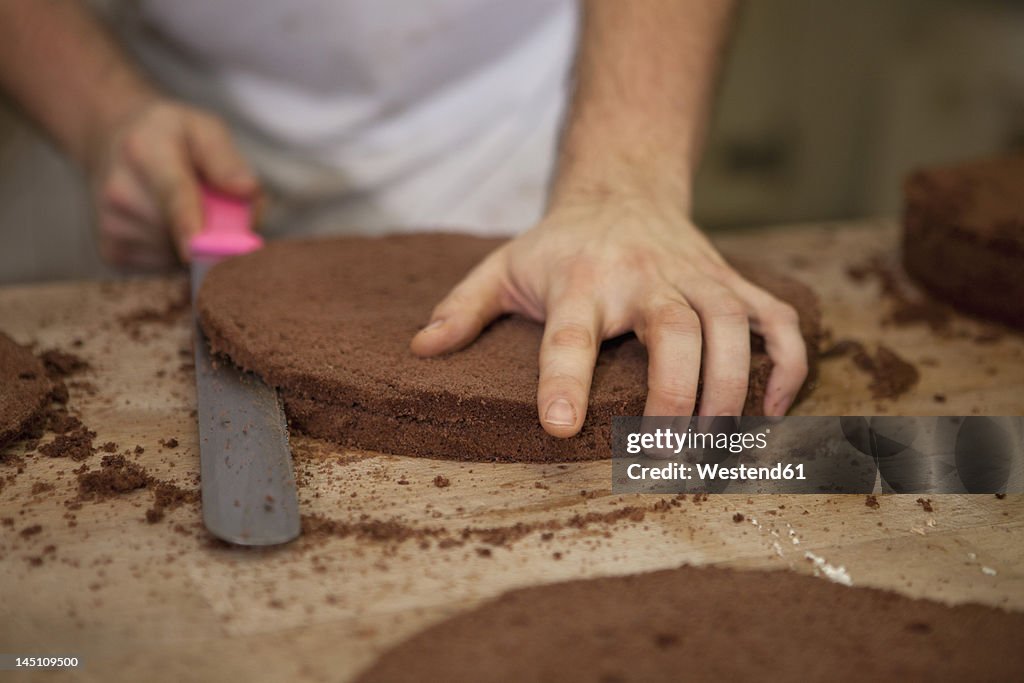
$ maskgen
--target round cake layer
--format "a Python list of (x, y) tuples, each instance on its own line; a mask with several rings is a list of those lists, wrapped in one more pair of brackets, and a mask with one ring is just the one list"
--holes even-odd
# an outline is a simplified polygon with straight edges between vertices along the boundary
[(1024, 674), (1024, 615), (976, 605), (948, 606), (869, 588), (851, 588), (797, 573), (684, 567), (644, 574), (574, 581), (516, 590), (423, 631), (388, 652), (356, 681), (360, 683), (431, 681), (462, 682), (633, 682), (719, 681), (1020, 680)]
[(917, 171), (906, 181), (905, 196), (903, 259), (906, 270), (936, 296), (970, 313), (1024, 328), (1024, 191), (1024, 155), (1012, 157)]
[(42, 362), (28, 349), (18, 344), (0, 331), (0, 447), (21, 436), (38, 417), (47, 404), (48, 398), (53, 387), (47, 376)]
[[(538, 421), (535, 396), (542, 325), (512, 315), (496, 321), (467, 349), (441, 358), (423, 359), (411, 355), (408, 342), (427, 320), (432, 309), (467, 272), (502, 241), (435, 233), (384, 237), (276, 242), (257, 252), (220, 263), (207, 274), (198, 299), (199, 318), (213, 348), (280, 389), (291, 424), (303, 432), (355, 448), (398, 454), (478, 460), (572, 460), (608, 457), (611, 417), (642, 414), (646, 393), (647, 354), (633, 334), (604, 343), (596, 365), (588, 415), (579, 436), (565, 440), (546, 435)], [(798, 307), (813, 366), (819, 330), (819, 315), (814, 294), (793, 280), (753, 269), (743, 271), (751, 280)], [(755, 337), (746, 412), (760, 413), (770, 364), (760, 339)]]

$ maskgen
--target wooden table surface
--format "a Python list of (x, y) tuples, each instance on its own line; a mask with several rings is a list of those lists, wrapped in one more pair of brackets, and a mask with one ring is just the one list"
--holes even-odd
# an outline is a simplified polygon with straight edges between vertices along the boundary
[[(865, 496), (712, 496), (633, 519), (575, 527), (563, 523), (578, 514), (652, 505), (660, 498), (611, 494), (609, 461), (567, 465), (463, 463), (344, 451), (299, 435), (292, 438), (303, 512), (363, 525), (364, 534), (303, 539), (273, 551), (236, 549), (210, 542), (194, 506), (182, 506), (157, 524), (144, 522), (153, 493), (141, 490), (74, 510), (76, 526), (70, 526), (64, 501), (76, 497), (75, 463), (10, 446), (0, 464), (0, 478), (14, 476), (0, 494), (0, 518), (14, 518), (13, 526), (0, 526), (0, 653), (80, 655), (86, 663), (74, 680), (164, 680), (345, 681), (398, 640), (513, 587), (567, 579), (643, 571), (690, 563), (814, 571), (807, 550), (846, 570), (855, 585), (875, 586), (949, 602), (974, 601), (1024, 611), (1024, 500), (1020, 495), (932, 496), (933, 512), (926, 512), (913, 496), (880, 496), (877, 510), (865, 505)], [(897, 402), (871, 399), (867, 377), (846, 357), (824, 361), (818, 388), (796, 414), (1023, 414), (1024, 410), (1024, 336), (958, 316), (947, 334), (934, 335), (926, 325), (885, 326), (877, 282), (854, 282), (844, 270), (877, 253), (894, 253), (897, 231), (892, 223), (785, 227), (730, 235), (718, 241), (726, 249), (787, 269), (817, 289), (823, 301), (825, 324), (836, 337), (886, 344), (920, 369), (919, 385)], [(92, 365), (71, 389), (70, 410), (97, 432), (96, 445), (113, 440), (121, 450), (145, 447), (136, 460), (156, 476), (194, 487), (198, 466), (193, 375), (187, 363), (190, 340), (186, 316), (167, 323), (121, 324), (120, 317), (146, 306), (161, 307), (182, 293), (183, 277), (108, 283), (65, 283), (0, 289), (0, 328), (22, 342), (74, 351)], [(521, 522), (556, 523), (553, 537), (530, 531), (505, 546), (489, 545), (482, 530)], [(375, 521), (398, 519), (411, 529), (434, 528), (438, 535), (427, 541), (372, 538)], [(11, 680), (68, 679), (67, 673), (21, 672)], [(55, 484), (56, 490), (33, 495), (37, 483)], [(19, 532), (36, 523), (43, 531), (26, 538)], [(159, 441), (174, 436), (181, 444), (165, 449)], [(450, 487), (434, 486), (437, 474), (449, 478)], [(463, 528), (477, 529), (459, 544)]]

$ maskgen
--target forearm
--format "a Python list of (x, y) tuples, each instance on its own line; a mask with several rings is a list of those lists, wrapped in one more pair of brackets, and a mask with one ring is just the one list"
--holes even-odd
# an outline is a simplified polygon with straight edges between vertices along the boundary
[(131, 115), (156, 95), (153, 89), (130, 63), (81, 0), (4, 0), (0, 5), (0, 86), (78, 163), (88, 165), (93, 158), (99, 138), (108, 130)]
[(714, 83), (733, 7), (729, 0), (646, 0), (623, 2), (615, 0), (584, 0), (582, 27), (574, 74), (574, 92), (560, 146), (558, 169), (552, 192), (553, 205), (580, 196), (603, 196), (640, 191), (673, 198), (688, 209), (691, 180), (697, 166), (714, 89)]

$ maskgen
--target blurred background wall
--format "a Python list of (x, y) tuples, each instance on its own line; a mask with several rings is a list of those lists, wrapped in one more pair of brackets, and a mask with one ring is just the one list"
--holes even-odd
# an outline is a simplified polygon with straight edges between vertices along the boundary
[[(824, 3), (819, 0), (763, 0), (744, 3), (722, 80), (714, 122), (696, 192), (698, 221), (710, 231), (787, 222), (824, 221), (899, 214), (901, 178), (914, 166), (1024, 149), (1024, 2), (1007, 0), (857, 0)], [(0, 105), (0, 283), (106, 275), (94, 252), (89, 211), (78, 175), (10, 111)]]
[(704, 225), (718, 227), (898, 214), (901, 180), (916, 165), (950, 161), (1024, 147), (1024, 2), (961, 0), (862, 0), (856, 1), (776, 0), (745, 3), (723, 81), (714, 126), (696, 191), (697, 213)]

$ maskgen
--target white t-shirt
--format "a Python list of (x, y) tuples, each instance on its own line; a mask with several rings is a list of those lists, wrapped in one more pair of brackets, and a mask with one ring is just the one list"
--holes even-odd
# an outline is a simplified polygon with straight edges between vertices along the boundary
[(113, 17), (129, 49), (157, 81), (181, 97), (217, 111), (233, 126), (237, 140), (287, 214), (278, 229), (303, 233), (449, 227), (484, 233), (524, 229), (540, 216), (553, 163), (577, 23), (575, 0), (217, 0), (135, 0), (118, 6)]

